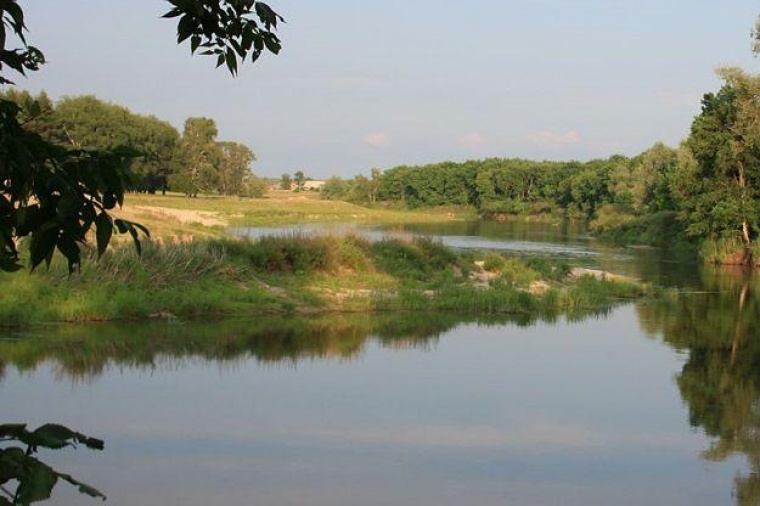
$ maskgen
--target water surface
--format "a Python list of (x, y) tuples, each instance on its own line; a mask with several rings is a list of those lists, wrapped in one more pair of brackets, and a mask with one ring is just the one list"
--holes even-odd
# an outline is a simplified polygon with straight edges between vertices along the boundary
[[(106, 492), (110, 505), (204, 505), (212, 504), (305, 505), (703, 505), (760, 504), (760, 345), (755, 328), (760, 315), (760, 285), (756, 278), (726, 271), (692, 269), (689, 291), (572, 319), (553, 316), (476, 318), (445, 314), (393, 314), (141, 324), (40, 327), (0, 338), (0, 396), (4, 421), (24, 421), (34, 426), (55, 420), (107, 441), (103, 453), (80, 449), (44, 454), (45, 460)], [(636, 251), (605, 250), (583, 235), (563, 231), (556, 247), (582, 247), (589, 251), (573, 259), (593, 258), (599, 265), (618, 261), (632, 272), (656, 277), (663, 259), (640, 257)], [(83, 505), (89, 501), (62, 485), (55, 492), (54, 505)], [(542, 243), (527, 231), (513, 236), (515, 242)]]

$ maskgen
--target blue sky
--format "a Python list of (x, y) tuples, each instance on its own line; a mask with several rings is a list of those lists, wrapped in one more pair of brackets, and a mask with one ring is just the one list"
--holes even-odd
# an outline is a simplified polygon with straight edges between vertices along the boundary
[(45, 90), (53, 97), (90, 94), (167, 120), (179, 128), (188, 116), (214, 117), (222, 139), (243, 142), (257, 152), (256, 174), (272, 177), (301, 170), (313, 178), (367, 174), (371, 168), (496, 156), (544, 159), (586, 159), (620, 153), (633, 156), (660, 140), (673, 146), (686, 136), (692, 119), (699, 111), (700, 96), (721, 86), (713, 70), (720, 65), (739, 65), (755, 74), (760, 64), (750, 53), (750, 32), (760, 8), (751, 0), (500, 0), (396, 0), (372, 1), (326, 0), (314, 1), (272, 0), (268, 3), (289, 21), (279, 30), (285, 46), (280, 56), (266, 56), (233, 79), (206, 57), (190, 57), (188, 47), (175, 45), (175, 22), (158, 17), (170, 7), (162, 0), (49, 2), (38, 0), (25, 3), (31, 43), (43, 49), (49, 62), (41, 71), (16, 82), (31, 91)]

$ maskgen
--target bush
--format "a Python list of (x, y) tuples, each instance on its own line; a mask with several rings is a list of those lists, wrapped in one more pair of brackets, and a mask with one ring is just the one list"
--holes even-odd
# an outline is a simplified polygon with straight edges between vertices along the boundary
[(504, 257), (498, 253), (492, 252), (487, 255), (485, 259), (483, 264), (483, 268), (487, 271), (494, 272), (500, 272), (505, 265), (506, 261)]
[(424, 281), (449, 277), (452, 272), (452, 267), (461, 267), (456, 253), (443, 245), (441, 241), (427, 237), (417, 237), (410, 241), (396, 238), (382, 240), (372, 245), (372, 249), (377, 267), (389, 274), (401, 278)]

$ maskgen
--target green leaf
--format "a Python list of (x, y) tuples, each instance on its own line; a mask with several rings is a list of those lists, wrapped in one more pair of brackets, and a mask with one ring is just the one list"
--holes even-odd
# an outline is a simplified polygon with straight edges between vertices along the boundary
[(174, 8), (169, 11), (160, 17), (165, 18), (173, 18), (182, 15), (183, 13), (180, 9), (176, 8)]
[(30, 246), (31, 264), (31, 270), (33, 270), (41, 263), (51, 257), (55, 249), (60, 233), (57, 223), (47, 222), (32, 234), (32, 238)]
[(228, 49), (225, 54), (225, 60), (228, 68), (230, 72), (233, 76), (237, 74), (237, 59), (235, 54), (232, 49)]
[(21, 435), (26, 433), (26, 424), (2, 424), (0, 427), (0, 438), (12, 437), (18, 439)]
[(58, 216), (61, 218), (66, 218), (78, 214), (83, 204), (83, 199), (81, 195), (75, 191), (69, 190), (62, 196), (58, 204)]
[(35, 459), (29, 458), (27, 464), (29, 468), (25, 477), (21, 480), (17, 490), (17, 502), (21, 505), (27, 505), (31, 503), (49, 499), (53, 488), (58, 480), (58, 476), (50, 467)]
[(181, 43), (185, 40), (192, 35), (194, 26), (196, 22), (189, 14), (184, 14), (180, 19), (177, 30), (177, 42)]
[(59, 449), (71, 445), (70, 440), (74, 439), (77, 433), (66, 427), (58, 424), (47, 424), (40, 427), (31, 433), (31, 439), (28, 443), (34, 443), (33, 446), (40, 446), (52, 449)]
[(150, 237), (150, 233), (149, 229), (141, 224), (134, 222), (132, 222), (132, 225), (137, 228), (141, 231), (148, 237)]
[(138, 256), (141, 256), (142, 250), (141, 244), (138, 235), (137, 230), (132, 226), (129, 227), (129, 232), (133, 239), (133, 240)]
[(127, 233), (130, 227), (129, 224), (130, 223), (125, 220), (121, 219), (116, 219), (115, 221), (114, 219), (114, 224), (117, 228), (118, 232), (122, 234)]
[(96, 236), (98, 255), (99, 259), (104, 254), (111, 239), (113, 234), (113, 223), (111, 217), (104, 211), (97, 216), (95, 221), (96, 231)]
[[(69, 274), (73, 273), (76, 268), (81, 264), (81, 252), (75, 240), (71, 235), (65, 233), (60, 235), (57, 244), (57, 248), (64, 256), (67, 259)], [(48, 259), (48, 266), (50, 262)]]
[(78, 487), (78, 491), (91, 497), (106, 500), (106, 496), (101, 492), (93, 487), (78, 480), (67, 474), (59, 473), (58, 476), (69, 483)]

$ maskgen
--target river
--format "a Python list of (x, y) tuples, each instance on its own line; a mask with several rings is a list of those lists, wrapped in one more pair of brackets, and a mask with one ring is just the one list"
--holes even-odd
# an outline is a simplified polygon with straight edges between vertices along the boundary
[[(278, 317), (214, 322), (42, 327), (0, 340), (0, 396), (4, 420), (41, 424), (53, 420), (106, 440), (104, 452), (74, 449), (42, 454), (46, 461), (105, 492), (111, 505), (204, 505), (212, 504), (301, 505), (701, 505), (760, 504), (760, 347), (754, 327), (760, 315), (760, 284), (742, 274), (679, 263), (668, 251), (609, 248), (573, 228), (503, 224), (458, 224), (448, 229), (424, 227), (373, 227), (365, 233), (434, 234), (455, 247), (489, 247), (524, 254), (559, 256), (573, 262), (629, 274), (683, 289), (658, 301), (629, 304), (581, 321), (461, 318), (452, 314), (399, 314), (324, 316), (300, 319)], [(95, 503), (63, 484), (55, 490), (53, 504), (67, 505)]]

